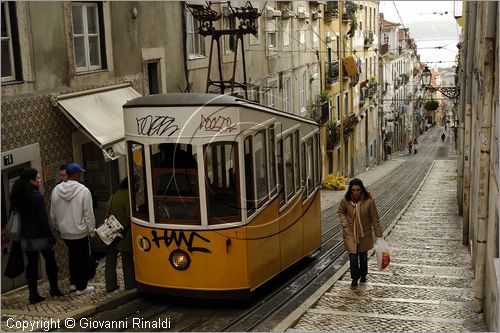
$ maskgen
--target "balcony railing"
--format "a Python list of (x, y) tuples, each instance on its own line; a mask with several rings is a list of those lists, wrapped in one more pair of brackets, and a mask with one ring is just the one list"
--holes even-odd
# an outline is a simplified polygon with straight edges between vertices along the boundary
[(350, 21), (352, 18), (351, 12), (355, 11), (357, 9), (357, 5), (356, 4), (351, 2), (352, 1), (345, 1), (344, 3), (342, 17), (342, 21)]
[(336, 1), (327, 1), (327, 2), (324, 8), (324, 19), (326, 22), (330, 22), (338, 18), (338, 2)]
[(369, 48), (369, 47), (373, 46), (374, 36), (374, 35), (373, 31), (367, 30), (366, 32), (365, 30), (364, 46), (365, 48)]
[(329, 63), (327, 61), (325, 65), (326, 69), (326, 85), (331, 85), (339, 81), (339, 61), (337, 60), (338, 61), (333, 61)]
[(375, 97), (375, 96), (378, 91), (378, 83), (374, 83), (376, 84), (370, 84), (370, 88), (369, 86), (368, 91), (370, 97)]
[(383, 43), (382, 45), (381, 43), (380, 49), (380, 53), (381, 55), (385, 55), (388, 52), (389, 48), (389, 44), (387, 43)]

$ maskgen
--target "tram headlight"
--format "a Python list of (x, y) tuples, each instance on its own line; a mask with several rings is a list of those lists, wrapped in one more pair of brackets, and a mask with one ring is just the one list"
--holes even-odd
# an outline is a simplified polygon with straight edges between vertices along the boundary
[(188, 254), (188, 253), (183, 250), (179, 249), (175, 249), (170, 253), (169, 260), (170, 264), (176, 269), (182, 271), (182, 270), (186, 270), (190, 266), (191, 260)]

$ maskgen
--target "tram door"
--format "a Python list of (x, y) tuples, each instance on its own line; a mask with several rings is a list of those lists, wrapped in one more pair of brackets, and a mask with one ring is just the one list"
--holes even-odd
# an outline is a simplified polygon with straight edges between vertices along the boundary
[[(106, 162), (101, 149), (97, 145), (92, 142), (82, 143), (82, 149), (83, 167), (86, 171), (83, 175), (82, 181), (91, 192), (92, 196), (96, 227), (103, 223), (106, 213), (106, 204), (110, 197), (119, 186), (119, 180), (118, 161), (116, 160)], [(92, 250), (96, 252), (105, 252), (105, 244), (97, 237), (93, 237), (91, 241)]]
[[(5, 231), (5, 227), (8, 221), (10, 202), (10, 195), (13, 184), (19, 177), (24, 169), (30, 167), (30, 163), (28, 162), (2, 171), (2, 181), (1, 196), (2, 200), (1, 215), (1, 231), (2, 263), (2, 275), (5, 270), (8, 259), (11, 242), (6, 236)], [(24, 274), (22, 274), (14, 279), (2, 276), (1, 289), (2, 293), (21, 287), (27, 283)]]

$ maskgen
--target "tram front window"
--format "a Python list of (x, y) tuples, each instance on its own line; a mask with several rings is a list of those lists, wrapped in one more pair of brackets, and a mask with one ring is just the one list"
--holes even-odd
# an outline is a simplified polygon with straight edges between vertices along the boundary
[(196, 147), (192, 145), (182, 144), (165, 143), (157, 145), (151, 145), (151, 162), (153, 181), (153, 193), (156, 223), (175, 224), (183, 224), (196, 225), (201, 223), (200, 215), (197, 168), (196, 153)]
[(132, 214), (134, 217), (143, 219), (149, 221), (149, 214), (147, 202), (147, 192), (144, 159), (144, 146), (141, 144), (132, 142), (128, 142), (128, 148), (130, 177), (131, 187), (134, 191), (131, 191), (132, 203)]
[(237, 143), (214, 143), (204, 146), (205, 176), (208, 216), (208, 223), (212, 225), (221, 223), (241, 221), (241, 215), (239, 202), (240, 196), (239, 191), (237, 155)]

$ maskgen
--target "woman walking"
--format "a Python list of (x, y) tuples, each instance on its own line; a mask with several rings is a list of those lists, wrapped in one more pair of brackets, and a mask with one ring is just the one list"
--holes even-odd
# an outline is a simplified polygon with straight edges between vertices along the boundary
[(54, 253), (52, 247), (56, 241), (49, 224), (44, 195), (38, 190), (42, 180), (37, 170), (30, 168), (23, 170), (19, 179), (14, 183), (11, 194), (11, 212), (14, 208), (19, 212), (21, 223), (21, 243), (27, 257), (26, 277), (29, 291), (29, 300), (32, 305), (46, 299), (38, 294), (37, 286), (39, 253), (44, 257), (46, 272), (50, 286), (50, 296), (57, 297), (63, 295), (59, 289), (58, 284), (58, 271)]
[(380, 225), (378, 212), (374, 201), (370, 194), (368, 193), (360, 179), (355, 178), (350, 181), (348, 189), (338, 208), (339, 219), (343, 230), (343, 237), (345, 250), (349, 253), (351, 277), (352, 281), (351, 286), (356, 288), (359, 279), (361, 283), (366, 283), (366, 278), (368, 271), (368, 260), (367, 253), (373, 246), (372, 227), (375, 232), (376, 237), (382, 237), (383, 235)]

